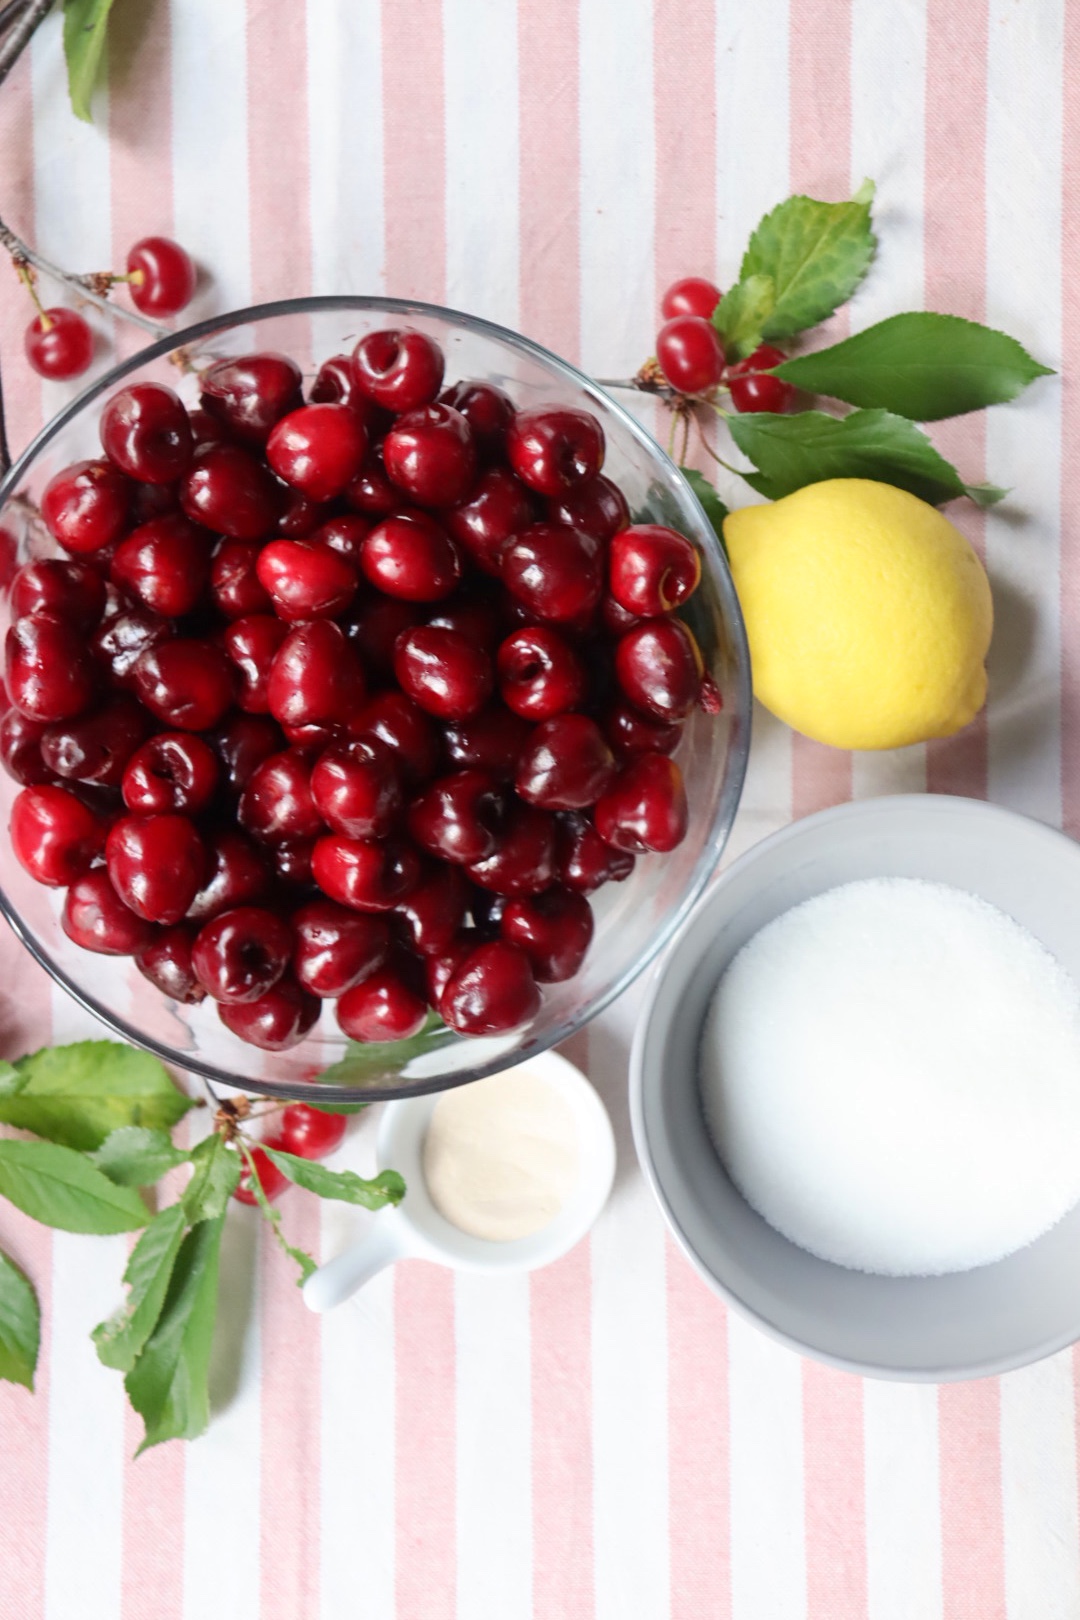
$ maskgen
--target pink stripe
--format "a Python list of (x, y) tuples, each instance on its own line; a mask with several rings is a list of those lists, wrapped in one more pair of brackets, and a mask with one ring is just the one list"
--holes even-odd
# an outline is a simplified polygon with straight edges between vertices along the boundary
[(1077, 628), (1080, 624), (1080, 491), (1075, 469), (1075, 447), (1080, 444), (1080, 286), (1075, 267), (1080, 264), (1080, 92), (1080, 7), (1066, 6), (1064, 13), (1065, 42), (1062, 70), (1063, 114), (1062, 274), (1062, 434), (1063, 438), (1060, 543), (1062, 654), (1062, 786), (1065, 829), (1074, 837), (1080, 836), (1080, 646), (1077, 641)]
[(386, 288), (389, 295), (441, 302), (446, 294), (444, 70), (441, 0), (413, 0), (406, 6), (398, 0), (382, 0), (385, 235)]
[(728, 1352), (726, 1310), (669, 1238), (666, 1250), (666, 1283), (668, 1338), (669, 1513), (671, 1620), (727, 1620), (731, 1613), (731, 1582)]
[[(296, 1620), (297, 1616), (315, 1615), (319, 1611), (321, 1450), (320, 1446), (321, 1338), (319, 1318), (304, 1309), (298, 1289), (296, 1265), (281, 1252), (266, 1230), (260, 1234), (260, 1281), (262, 1358), (260, 1500), (261, 1522), (261, 1620)], [(285, 1233), (289, 1240), (319, 1258), (320, 1228), (319, 1200), (299, 1189), (290, 1189), (280, 1200)]]
[(591, 1281), (590, 1246), (587, 1239), (561, 1261), (534, 1274), (529, 1282), (532, 1359), (533, 1594), (533, 1611), (539, 1620), (590, 1620), (595, 1615), (591, 1359)]
[(580, 248), (578, 178), (580, 156), (578, 56), (579, 32), (577, 0), (518, 0), (520, 181), (519, 192), (521, 285), (519, 294), (522, 332), (573, 361), (580, 353)]
[(660, 296), (674, 279), (691, 274), (716, 277), (716, 138), (715, 7), (711, 0), (654, 0), (655, 213), (658, 224), (656, 239), (656, 284)]
[(425, 1261), (399, 1263), (394, 1274), (396, 1455), (395, 1474), (396, 1518), (396, 1620), (452, 1620), (456, 1612), (456, 1402), (454, 1280), (452, 1271)]
[(807, 1569), (807, 1620), (864, 1620), (868, 1602), (865, 1507), (863, 1397), (862, 1380), (805, 1360), (803, 1364), (803, 1426)]
[[(41, 386), (25, 360), (22, 342), (25, 330), (35, 313), (28, 295), (18, 286), (5, 254), (0, 266), (4, 296), (0, 297), (0, 352), (4, 360), (3, 379), (8, 438), (13, 458), (18, 456), (41, 425)], [(33, 241), (35, 231), (32, 128), (33, 118), (29, 50), (4, 85), (0, 100), (0, 150), (3, 154), (4, 218), (15, 231)]]
[(311, 239), (307, 135), (308, 123), (306, 27), (304, 5), (268, 6), (261, 0), (248, 0), (247, 54), (248, 58), (248, 158), (250, 197), (251, 292), (255, 302), (307, 294), (311, 288)]
[[(985, 318), (986, 239), (986, 122), (988, 19), (985, 2), (957, 7), (952, 0), (927, 0), (925, 228), (925, 299), (927, 307), (980, 320)], [(927, 779), (930, 791), (985, 796), (987, 789), (987, 734), (985, 712), (958, 738), (928, 744)], [(976, 482), (985, 474), (985, 417), (975, 414), (937, 426), (932, 435), (941, 452), (958, 466), (966, 480)], [(949, 518), (966, 533), (981, 554), (984, 550), (984, 519), (963, 500), (949, 507)]]
[(939, 1432), (941, 1493), (943, 1620), (1005, 1620), (1004, 1535), (1000, 1444), (1000, 1388), (996, 1378), (969, 1383), (942, 1386), (939, 1392)]
[[(170, 36), (168, 8), (163, 8), (153, 28), (146, 28), (143, 19), (132, 9), (119, 8), (110, 24), (108, 42), (109, 112), (109, 145), (113, 270), (123, 273), (129, 248), (143, 236), (173, 233), (173, 211)], [(112, 325), (112, 347), (117, 359), (134, 353), (148, 342), (147, 335), (119, 320)], [(117, 304), (131, 308), (129, 291), (121, 284), (112, 293)]]

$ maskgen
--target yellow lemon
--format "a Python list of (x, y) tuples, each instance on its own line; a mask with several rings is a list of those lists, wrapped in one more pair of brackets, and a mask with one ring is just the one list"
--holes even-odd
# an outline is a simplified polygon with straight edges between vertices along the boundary
[(950, 735), (971, 722), (986, 697), (985, 659), (993, 628), (992, 598), (984, 568), (966, 538), (936, 508), (893, 486), (862, 479), (837, 479), (816, 483), (773, 503), (732, 512), (724, 521), (724, 535), (748, 633), (755, 695), (774, 714), (810, 738), (845, 749), (886, 749)]

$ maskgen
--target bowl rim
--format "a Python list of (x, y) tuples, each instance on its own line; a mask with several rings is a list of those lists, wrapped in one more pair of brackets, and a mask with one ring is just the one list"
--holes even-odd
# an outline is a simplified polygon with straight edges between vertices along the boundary
[[(22, 478), (50, 442), (100, 396), (146, 365), (210, 337), (267, 319), (343, 311), (369, 312), (443, 320), (522, 352), (603, 406), (667, 473), (676, 477), (699, 516), (702, 534), (712, 538), (713, 558), (731, 646), (736, 703), (729, 734), (729, 751), (723, 791), (714, 807), (710, 832), (681, 900), (635, 962), (588, 1006), (513, 1054), (513, 1064), (522, 1064), (569, 1039), (616, 1000), (650, 966), (680, 930), (706, 889), (721, 857), (742, 796), (750, 747), (753, 703), (749, 643), (725, 550), (689, 481), (653, 435), (616, 399), (575, 365), (512, 329), (453, 308), (416, 300), (333, 293), (272, 301), (225, 312), (185, 327), (134, 352), (80, 392), (40, 429), (0, 481), (0, 511)], [(257, 1088), (259, 1094), (287, 1099), (298, 1095), (298, 1084), (232, 1074), (141, 1032), (78, 986), (35, 940), (0, 884), (0, 912), (30, 955), (80, 1006), (121, 1037), (163, 1061), (219, 1086)], [(410, 1084), (367, 1088), (314, 1080), (303, 1082), (303, 1097), (318, 1102), (373, 1102), (418, 1096), (489, 1076), (512, 1065), (495, 1057), (450, 1077), (422, 1078)]]
[(644, 1105), (645, 1081), (644, 1051), (653, 1014), (673, 963), (694, 925), (715, 906), (721, 904), (730, 881), (742, 874), (768, 852), (803, 835), (808, 828), (855, 818), (888, 807), (959, 816), (976, 814), (1013, 826), (1022, 824), (1026, 832), (1080, 856), (1080, 845), (1058, 828), (989, 800), (930, 792), (886, 795), (847, 801), (790, 822), (745, 850), (696, 904), (670, 943), (648, 986), (635, 1029), (629, 1063), (629, 1098), (632, 1133), (637, 1158), (651, 1191), (679, 1248), (710, 1289), (766, 1334), (800, 1356), (860, 1376), (911, 1384), (951, 1383), (993, 1377), (1034, 1364), (1077, 1343), (1080, 1331), (1065, 1329), (1024, 1350), (965, 1363), (900, 1368), (881, 1362), (852, 1358), (815, 1346), (788, 1331), (742, 1297), (738, 1289), (716, 1275), (696, 1250), (668, 1196), (652, 1156)]

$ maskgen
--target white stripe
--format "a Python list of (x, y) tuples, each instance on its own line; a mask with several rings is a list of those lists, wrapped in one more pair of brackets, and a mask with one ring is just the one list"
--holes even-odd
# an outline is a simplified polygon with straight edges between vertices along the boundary
[(1076, 1457), (1076, 1419), (1071, 1350), (1001, 1379), (1001, 1439), (1006, 1603), (1009, 1620), (1074, 1620), (1080, 1612), (1080, 1536), (1078, 1532)]
[[(926, 21), (924, 0), (909, 0), (903, 7), (883, 7), (874, 0), (852, 0), (852, 187), (868, 176), (878, 184), (873, 214), (879, 246), (867, 277), (850, 306), (851, 328), (854, 332), (898, 312), (920, 308), (923, 298), (923, 206)], [(853, 792), (856, 797), (926, 791), (926, 750), (922, 744), (899, 750), (853, 754)], [(902, 142), (895, 138), (898, 129), (905, 131)]]
[(192, 321), (248, 304), (251, 289), (247, 128), (246, 0), (172, 0), (170, 11), (172, 86), (174, 215), (176, 234), (207, 273), (206, 279), (183, 317)]
[[(1040, 379), (1015, 403), (993, 408), (987, 416), (987, 472), (992, 481), (1013, 488), (1007, 509), (992, 509), (986, 525), (988, 565), (1000, 609), (990, 657), (990, 797), (1055, 824), (1061, 819), (1060, 739), (1059, 494), (1061, 485), (1060, 380)], [(1057, 366), (1061, 340), (1062, 83), (1059, 70), (1064, 44), (1064, 0), (1043, 0), (1035, 7), (994, 0), (990, 7), (987, 106), (987, 320), (1016, 336), (1044, 363)]]
[(526, 1275), (499, 1277), (460, 1273), (455, 1280), (456, 1390), (457, 1400), (457, 1620), (532, 1620), (531, 1430), (529, 1281)]
[(733, 1312), (729, 1313), (729, 1356), (732, 1620), (800, 1620), (806, 1612), (805, 1534), (801, 1365), (798, 1358)]
[(514, 328), (518, 322), (519, 256), (519, 157), (517, 7), (500, 0), (443, 0), (445, 82), (447, 303)]
[(381, 8), (378, 0), (309, 0), (307, 20), (311, 235), (314, 291), (319, 294), (344, 293), (375, 295), (385, 290), (384, 254)]
[(943, 1610), (937, 1389), (931, 1386), (909, 1385), (866, 1379), (864, 1386), (865, 1482), (869, 1620), (940, 1620)]

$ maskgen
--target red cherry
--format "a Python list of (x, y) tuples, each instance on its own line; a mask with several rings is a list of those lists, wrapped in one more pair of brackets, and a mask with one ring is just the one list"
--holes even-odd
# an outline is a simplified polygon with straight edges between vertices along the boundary
[(366, 516), (377, 518), (387, 515), (400, 506), (400, 494), (388, 478), (379, 458), (371, 457), (345, 491), (345, 498), (350, 508)]
[(15, 574), (10, 585), (9, 607), (12, 621), (29, 614), (44, 612), (69, 621), (84, 631), (93, 628), (100, 620), (105, 603), (105, 587), (101, 576), (92, 568), (77, 560), (37, 559), (24, 564)]
[(500, 604), (489, 595), (485, 597), (467, 597), (458, 592), (439, 606), (425, 618), (428, 625), (453, 630), (489, 653), (493, 655), (505, 632), (504, 614), (500, 611)]
[(532, 526), (510, 542), (502, 553), (501, 578), (507, 589), (537, 618), (557, 622), (574, 622), (590, 614), (600, 601), (603, 585), (602, 547), (596, 537), (583, 530), (560, 524), (539, 523)]
[(405, 783), (412, 785), (428, 780), (438, 768), (440, 761), (440, 744), (438, 732), (429, 718), (404, 692), (389, 690), (375, 696), (349, 724), (350, 735), (375, 738), (386, 744), (393, 752)]
[(64, 932), (75, 944), (97, 953), (122, 956), (133, 955), (150, 944), (155, 932), (153, 926), (130, 910), (117, 895), (105, 870), (97, 869), (77, 878), (66, 895), (61, 921)]
[(270, 614), (254, 614), (233, 620), (223, 637), (226, 652), (238, 670), (240, 679), (237, 702), (241, 709), (249, 713), (269, 713), (268, 680), (275, 655), (289, 632), (289, 626)]
[(33, 370), (43, 377), (64, 382), (80, 375), (88, 369), (93, 359), (94, 338), (91, 329), (85, 319), (76, 312), (62, 307), (55, 307), (42, 311), (26, 328), (24, 346), (27, 359)]
[(167, 929), (152, 930), (151, 941), (136, 953), (136, 965), (141, 973), (168, 998), (181, 1004), (194, 1005), (205, 999), (205, 991), (195, 977), (191, 960), (192, 945), (195, 937), (195, 929), (189, 923), (181, 923)]
[(536, 894), (549, 887), (554, 880), (554, 817), (546, 811), (517, 802), (511, 809), (497, 848), (493, 854), (467, 868), (468, 876), (477, 886), (505, 895)]
[(614, 638), (618, 638), (628, 630), (642, 622), (639, 616), (629, 612), (624, 608), (610, 595), (605, 595), (601, 602), (600, 621), (606, 631)]
[(466, 499), (441, 514), (442, 521), (451, 537), (465, 549), (482, 572), (498, 577), (502, 551), (510, 539), (531, 525), (534, 519), (532, 500), (524, 484), (505, 467), (493, 466), (483, 472)]
[(234, 795), (241, 794), (259, 764), (282, 749), (284, 740), (280, 727), (267, 716), (236, 713), (215, 729), (208, 739), (222, 764), (225, 786)]
[(311, 776), (312, 796), (324, 820), (331, 829), (348, 837), (365, 839), (386, 837), (394, 825), (402, 806), (401, 783), (393, 752), (383, 743), (371, 737), (351, 739), (330, 747), (317, 760)]
[(13, 802), (9, 829), (13, 852), (22, 866), (37, 882), (53, 887), (69, 885), (85, 872), (102, 849), (107, 831), (105, 823), (72, 792), (58, 786), (43, 784), (22, 789)]
[(621, 688), (633, 705), (652, 718), (666, 722), (684, 718), (693, 707), (699, 691), (703, 666), (700, 652), (690, 630), (678, 619), (659, 619), (646, 621), (627, 632), (616, 646), (614, 664), (616, 677)]
[(307, 891), (313, 886), (311, 862), (315, 839), (305, 839), (275, 845), (270, 852), (278, 879), (284, 884)]
[(233, 907), (257, 904), (264, 900), (270, 890), (270, 876), (263, 859), (251, 841), (235, 830), (224, 828), (209, 836), (207, 840), (209, 875), (188, 908), (187, 917), (195, 923), (203, 923)]
[(360, 470), (367, 450), (367, 431), (358, 413), (343, 404), (318, 403), (298, 408), (274, 425), (267, 440), (266, 453), (270, 465), (278, 476), (314, 501), (330, 500), (344, 491)]
[(583, 700), (587, 684), (585, 668), (578, 656), (558, 632), (546, 626), (523, 628), (508, 636), (499, 647), (496, 664), (501, 695), (507, 706), (516, 714), (530, 720), (543, 720), (574, 707)]
[(554, 887), (539, 895), (508, 901), (502, 911), (499, 927), (503, 938), (523, 951), (529, 960), (535, 977), (539, 983), (561, 982), (571, 978), (579, 971), (593, 937), (594, 921), (591, 909), (583, 894), (569, 889)]
[(171, 812), (194, 815), (207, 808), (216, 793), (219, 781), (219, 764), (213, 750), (203, 739), (188, 732), (160, 732), (142, 745), (130, 757), (122, 776), (122, 790), (125, 806), (134, 814), (147, 815)]
[(135, 666), (143, 653), (160, 642), (172, 638), (175, 625), (141, 606), (132, 606), (105, 618), (91, 639), (90, 650), (107, 678), (116, 686), (135, 687)]
[(474, 718), (446, 726), (443, 735), (448, 758), (458, 769), (475, 768), (491, 773), (498, 781), (512, 781), (517, 769), (518, 761), (525, 748), (533, 729), (529, 722), (499, 703), (486, 709)]
[(105, 460), (88, 460), (75, 463), (55, 475), (46, 486), (41, 498), (42, 517), (50, 533), (65, 550), (78, 554), (94, 552), (118, 539), (125, 530), (133, 491), (129, 480)]
[[(251, 1163), (260, 1189), (267, 1200), (273, 1200), (279, 1193), (290, 1185), (288, 1179), (261, 1148), (256, 1147), (251, 1152)], [(251, 1186), (252, 1174), (248, 1164), (244, 1160), (239, 1182), (232, 1195), (237, 1201), (250, 1206), (256, 1205), (259, 1201)], [(268, 1146), (286, 1151), (284, 1139), (278, 1135), (267, 1139)]]
[(645, 524), (625, 528), (612, 539), (609, 552), (609, 586), (612, 596), (627, 612), (644, 617), (666, 614), (686, 601), (696, 590), (701, 578), (701, 560), (697, 548), (683, 535), (661, 525)]
[(421, 1031), (427, 1019), (428, 1009), (426, 1002), (395, 964), (386, 964), (344, 994), (338, 1001), (336, 1011), (339, 1024), (349, 1039), (361, 1042), (384, 1042), (410, 1039)]
[(99, 426), (102, 445), (110, 462), (130, 477), (151, 484), (169, 484), (185, 473), (192, 458), (193, 438), (190, 423), (182, 402), (173, 390), (156, 383), (132, 384), (112, 396), (103, 408)]
[(421, 871), (419, 856), (409, 846), (391, 841), (380, 842), (355, 840), (336, 834), (318, 839), (312, 855), (312, 872), (317, 884), (329, 898), (363, 912), (385, 912), (400, 904), (419, 882)]
[(619, 703), (608, 709), (604, 719), (604, 726), (609, 742), (617, 754), (623, 757), (649, 752), (671, 754), (679, 742), (682, 727), (679, 723), (665, 723), (647, 719), (629, 704)]
[(422, 506), (451, 507), (464, 499), (472, 484), (476, 469), (476, 448), (469, 425), (464, 416), (447, 404), (433, 403), (399, 416), (383, 442), (384, 463), (388, 478), (410, 498)]
[(193, 823), (184, 816), (170, 813), (143, 817), (121, 816), (114, 822), (107, 837), (105, 852), (109, 876), (118, 894), (136, 914), (150, 921), (171, 924), (181, 921), (206, 878), (209, 864), (206, 849)]
[(300, 1157), (316, 1160), (326, 1157), (338, 1147), (344, 1138), (348, 1123), (347, 1115), (322, 1111), (300, 1104), (291, 1104), (282, 1113), (280, 1135), (286, 1151)]
[(94, 696), (95, 672), (83, 633), (68, 621), (49, 613), (42, 612), (18, 619), (8, 630), (5, 645), (7, 691), (12, 703), (28, 718), (48, 722), (71, 718), (86, 709)]
[(722, 296), (720, 290), (710, 281), (702, 277), (688, 276), (677, 280), (669, 286), (662, 299), (661, 312), (664, 321), (683, 315), (691, 315), (710, 320)]
[(203, 409), (238, 441), (259, 447), (264, 446), (274, 424), (302, 405), (302, 374), (292, 358), (276, 352), (260, 352), (248, 356), (221, 359), (210, 366), (200, 379), (200, 396)]
[(599, 423), (589, 412), (571, 408), (544, 407), (518, 412), (507, 431), (507, 455), (513, 470), (524, 483), (542, 495), (556, 498), (596, 477), (601, 470), (605, 451), (604, 433)]
[(10, 708), (0, 721), (0, 759), (9, 775), (25, 787), (55, 781), (54, 774), (44, 762), (41, 755), (41, 742), (46, 730), (44, 722), (30, 719), (15, 708)]
[(496, 850), (504, 817), (504, 796), (495, 778), (484, 771), (471, 769), (438, 779), (413, 801), (408, 813), (408, 829), (414, 841), (430, 854), (444, 861), (465, 865), (485, 859)]
[(350, 356), (342, 354), (330, 358), (321, 365), (310, 390), (309, 397), (312, 403), (336, 403), (348, 405), (359, 411), (366, 422), (370, 422), (377, 410), (358, 388), (352, 361)]
[(222, 718), (234, 698), (235, 670), (224, 652), (211, 642), (188, 639), (160, 641), (141, 653), (132, 670), (136, 692), (144, 705), (169, 728), (194, 731), (208, 730)]
[(292, 929), (271, 910), (255, 907), (238, 907), (223, 912), (207, 923), (197, 935), (192, 948), (192, 966), (199, 983), (217, 1001), (231, 1004), (256, 1001), (282, 977), (289, 964), (293, 947)]
[(251, 774), (240, 801), (238, 812), (239, 823), (255, 837), (266, 843), (275, 844), (318, 836), (325, 828), (311, 795), (309, 761), (299, 749), (290, 749), (265, 758)]
[(392, 676), (395, 643), (401, 633), (426, 621), (426, 613), (422, 605), (373, 592), (357, 602), (341, 623), (350, 643), (359, 654), (364, 667), (382, 676)]
[(439, 1010), (446, 1023), (460, 1033), (472, 1035), (502, 1034), (532, 1020), (539, 1010), (541, 998), (528, 957), (515, 946), (500, 940), (482, 944), (469, 954), (451, 976), (440, 998)]
[(356, 569), (360, 568), (362, 545), (373, 525), (367, 518), (358, 514), (347, 513), (327, 520), (311, 532), (310, 539), (315, 544), (326, 547), (351, 563)]
[(545, 721), (537, 726), (519, 762), (515, 784), (518, 795), (529, 803), (556, 810), (583, 809), (595, 803), (611, 784), (616, 769), (614, 756), (598, 725), (584, 714), (563, 714)]
[(412, 602), (435, 602), (450, 594), (461, 577), (461, 559), (453, 541), (433, 518), (422, 512), (408, 510), (395, 513), (371, 530), (362, 545), (361, 565), (368, 580), (386, 595)]
[[(287, 975), (256, 1001), (242, 1004), (218, 1004), (218, 1015), (226, 1027), (248, 1043), (273, 1052), (286, 1050), (300, 1043), (310, 1031), (319, 1016), (321, 1004), (317, 998), (308, 994)], [(259, 1158), (257, 1148), (252, 1158)]]
[(54, 723), (45, 730), (40, 743), (41, 758), (49, 771), (62, 778), (112, 787), (120, 786), (129, 761), (152, 728), (151, 716), (129, 695), (119, 691), (93, 712), (73, 719)]
[(490, 382), (478, 380), (463, 380), (445, 390), (440, 396), (440, 401), (460, 412), (467, 422), (479, 452), (487, 460), (503, 455), (505, 447), (506, 432), (514, 415), (513, 402), (505, 392)]
[(210, 591), (218, 611), (226, 618), (235, 619), (254, 614), (268, 614), (273, 610), (270, 596), (259, 580), (256, 569), (261, 550), (260, 543), (252, 540), (225, 539), (221, 543), (212, 561), (210, 572)]
[(379, 968), (387, 958), (390, 942), (389, 930), (383, 918), (363, 914), (320, 897), (305, 904), (291, 917), (295, 940), (293, 966), (297, 979), (306, 990), (322, 998), (340, 996)]
[(551, 521), (584, 530), (604, 542), (630, 523), (629, 507), (620, 489), (609, 479), (601, 475), (547, 503), (547, 513)]
[(664, 323), (656, 339), (656, 358), (665, 379), (679, 393), (690, 395), (706, 394), (717, 386), (724, 372), (725, 358), (718, 334), (710, 321), (697, 315), (678, 315)]
[(205, 409), (198, 407), (189, 410), (188, 414), (193, 436), (193, 447), (196, 452), (205, 446), (214, 445), (226, 442), (228, 434), (221, 424)]
[(210, 573), (209, 541), (204, 531), (179, 514), (170, 514), (155, 519), (134, 530), (119, 545), (113, 557), (109, 575), (113, 581), (138, 599), (151, 611), (169, 618), (185, 616), (193, 611), (203, 595)]
[(222, 443), (208, 446), (197, 452), (179, 490), (181, 507), (190, 519), (217, 533), (237, 539), (260, 539), (274, 528), (283, 503), (281, 488), (262, 463), (246, 450), (235, 444)]
[(444, 950), (426, 957), (424, 961), (424, 968), (428, 1000), (431, 1007), (438, 1009), (442, 994), (454, 973), (478, 945), (484, 942), (484, 937), (478, 928), (468, 927), (459, 930)]
[(192, 300), (196, 284), (196, 268), (187, 252), (176, 242), (166, 236), (152, 236), (138, 240), (128, 252), (126, 267), (132, 301), (141, 312), (152, 317), (173, 316)]
[(781, 414), (787, 411), (795, 399), (796, 391), (793, 385), (779, 378), (763, 374), (782, 363), (787, 357), (783, 352), (769, 345), (762, 345), (745, 360), (730, 368), (728, 375), (732, 405), (741, 413), (767, 412)]
[(346, 609), (356, 593), (358, 576), (355, 566), (335, 550), (310, 540), (277, 540), (266, 545), (259, 556), (256, 570), (259, 581), (270, 596), (276, 613), (286, 621), (294, 621), (336, 617)]
[(453, 721), (467, 719), (480, 712), (492, 693), (493, 671), (489, 657), (454, 630), (430, 626), (421, 626), (402, 632), (395, 646), (394, 669), (399, 685), (422, 708), (440, 718)]
[(279, 722), (290, 727), (344, 723), (359, 710), (364, 701), (366, 685), (360, 663), (339, 626), (321, 618), (292, 628), (273, 659), (267, 684), (267, 695), (270, 711)]
[(278, 527), (282, 535), (288, 538), (304, 538), (312, 534), (327, 519), (333, 503), (311, 501), (297, 490), (285, 485), (278, 485), (283, 494), (283, 505), (278, 518)]
[(453, 866), (439, 863), (395, 909), (402, 935), (409, 947), (424, 956), (438, 955), (446, 951), (462, 926), (469, 903), (469, 887), (460, 870)]
[(624, 881), (634, 868), (635, 855), (605, 843), (590, 821), (578, 812), (559, 815), (556, 836), (556, 864), (559, 881), (567, 887), (583, 894), (593, 892), (608, 882)]
[(377, 331), (362, 338), (354, 348), (352, 358), (354, 377), (361, 393), (376, 404), (399, 415), (434, 401), (442, 382), (444, 363), (442, 352), (436, 343), (424, 333), (407, 328)]
[(669, 852), (685, 838), (688, 822), (687, 800), (681, 771), (674, 761), (661, 754), (642, 754), (629, 762), (608, 792), (598, 802), (595, 809), (595, 826), (601, 837), (616, 848), (635, 853), (647, 851)]

